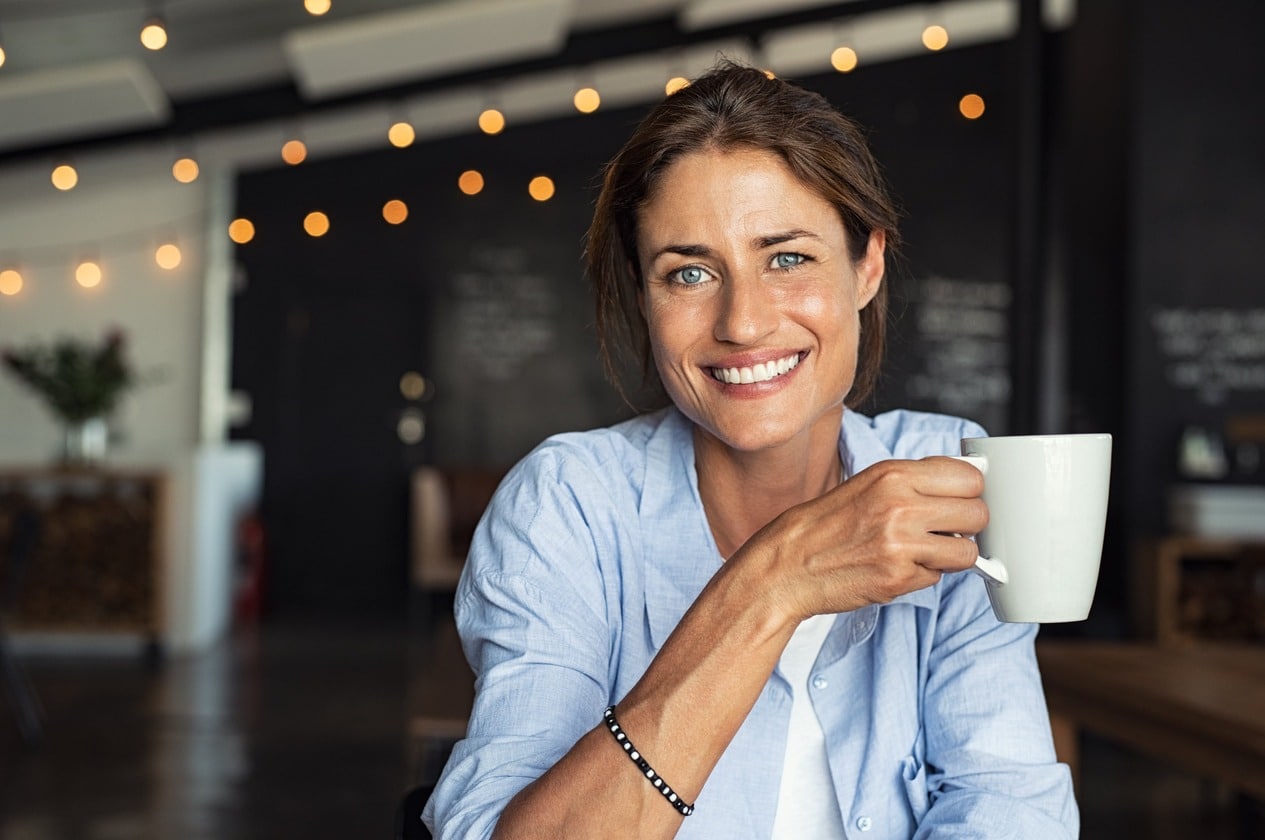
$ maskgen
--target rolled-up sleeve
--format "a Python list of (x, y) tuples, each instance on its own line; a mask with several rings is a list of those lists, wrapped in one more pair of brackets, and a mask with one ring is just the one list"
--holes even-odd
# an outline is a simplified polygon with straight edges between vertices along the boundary
[(476, 533), (455, 602), (456, 617), (466, 655), (476, 675), (476, 697), (466, 738), (457, 744), (423, 816), (437, 838), (489, 838), (506, 804), (523, 788), (542, 775), (597, 723), (608, 700), (611, 636), (603, 575), (598, 566), (599, 538), (580, 501), (585, 493), (602, 491), (562, 476), (558, 458), (533, 457), (511, 473), (495, 496)]

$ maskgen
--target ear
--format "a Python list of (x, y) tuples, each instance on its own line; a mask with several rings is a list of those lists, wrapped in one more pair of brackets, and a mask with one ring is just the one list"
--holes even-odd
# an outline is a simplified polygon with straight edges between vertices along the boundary
[(858, 310), (864, 309), (877, 293), (885, 273), (885, 231), (876, 230), (870, 233), (865, 254), (856, 266), (857, 276), (857, 296)]

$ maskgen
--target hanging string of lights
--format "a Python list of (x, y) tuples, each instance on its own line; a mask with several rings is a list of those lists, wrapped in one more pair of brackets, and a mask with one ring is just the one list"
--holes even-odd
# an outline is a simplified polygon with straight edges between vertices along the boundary
[[(68, 244), (46, 249), (0, 250), (0, 298), (20, 295), (28, 284), (27, 274), (35, 265), (65, 264), (65, 253), (87, 253), (88, 247)], [(152, 231), (136, 231), (96, 240), (94, 254), (104, 246), (152, 248), (154, 263), (167, 272), (176, 269), (183, 260), (178, 241), (159, 241)], [(846, 21), (836, 24), (829, 63), (838, 73), (854, 72), (865, 58)], [(475, 121), (479, 131), (491, 137), (504, 133), (508, 123), (500, 104), (500, 92), (492, 89), (485, 94), (485, 105)], [(142, 43), (151, 50), (162, 49), (168, 37), (159, 0), (150, 0), (141, 35)], [(580, 115), (598, 112), (603, 99), (591, 72), (581, 72), (571, 103)], [(289, 166), (299, 166), (309, 158), (301, 123), (292, 126), (279, 150), (279, 159)], [(171, 176), (182, 184), (197, 182), (201, 169), (190, 142), (186, 142), (171, 164)], [(418, 136), (413, 125), (396, 106), (384, 139), (395, 148), (409, 148)], [(85, 290), (98, 287), (108, 273), (97, 258), (76, 260), (73, 278)], [(928, 51), (937, 52), (947, 48), (950, 33), (933, 12), (922, 28), (921, 41)], [(58, 161), (49, 175), (54, 189), (69, 193), (79, 185), (80, 177), (73, 160)], [(227, 227), (226, 234), (236, 246), (248, 245), (259, 235), (253, 220), (237, 217)], [(478, 196), (486, 187), (485, 175), (475, 168), (461, 172), (454, 181), (458, 191), (467, 196)], [(327, 213), (312, 209), (302, 220), (303, 231), (315, 239), (330, 234), (333, 224)], [(549, 176), (542, 174), (533, 177), (526, 186), (527, 195), (539, 202), (550, 201), (557, 193), (557, 185)], [(393, 197), (384, 202), (380, 211), (385, 224), (401, 225), (409, 218), (409, 208), (402, 199)], [(956, 107), (963, 118), (974, 121), (984, 115), (985, 103), (980, 95), (971, 91), (961, 97)], [(331, 8), (330, 0), (304, 0), (304, 8), (313, 16), (325, 15)], [(689, 83), (684, 75), (673, 74), (664, 86), (665, 95), (671, 95)], [(3, 43), (0, 39), (0, 68), (4, 61)]]

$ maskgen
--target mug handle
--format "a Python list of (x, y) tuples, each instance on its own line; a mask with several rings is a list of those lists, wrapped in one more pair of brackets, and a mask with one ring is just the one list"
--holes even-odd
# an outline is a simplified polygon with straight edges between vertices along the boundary
[[(1005, 585), (1009, 579), (1008, 571), (1002, 561), (978, 555), (972, 570), (988, 581), (998, 585)], [(974, 466), (987, 476), (988, 464), (986, 457), (979, 455), (963, 455), (961, 456), (948, 456), (954, 459), (968, 463)]]

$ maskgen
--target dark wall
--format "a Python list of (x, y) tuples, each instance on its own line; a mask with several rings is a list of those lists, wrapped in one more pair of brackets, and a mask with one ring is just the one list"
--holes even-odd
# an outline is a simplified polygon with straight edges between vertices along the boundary
[[(1129, 217), (1131, 227), (1129, 289), (1134, 302), (1127, 325), (1130, 334), (1129, 433), (1134, 525), (1142, 534), (1166, 531), (1166, 490), (1176, 477), (1177, 445), (1184, 426), (1201, 425), (1222, 436), (1233, 417), (1265, 413), (1265, 283), (1261, 229), (1265, 216), (1265, 53), (1259, 47), (1259, 33), (1265, 29), (1265, 5), (1253, 0), (1227, 0), (1197, 11), (1181, 0), (1156, 0), (1138, 16), (1134, 62)], [(1235, 476), (1233, 465), (1227, 481), (1262, 481), (1260, 472)]]

